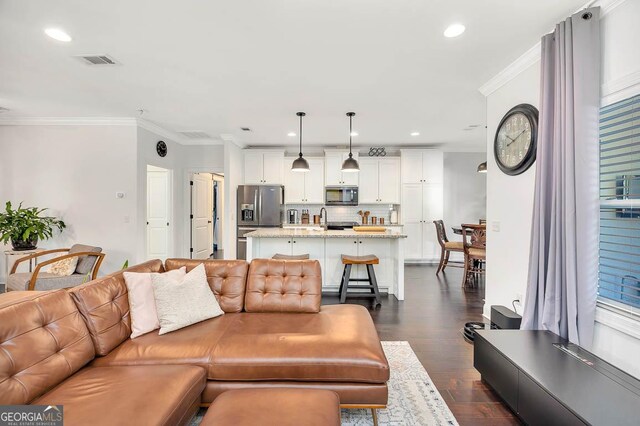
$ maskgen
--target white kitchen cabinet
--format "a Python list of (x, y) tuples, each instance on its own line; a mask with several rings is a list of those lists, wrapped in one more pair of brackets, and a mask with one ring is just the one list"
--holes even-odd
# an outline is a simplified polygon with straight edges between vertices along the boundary
[(336, 238), (334, 239), (326, 239), (325, 246), (325, 269), (324, 273), (325, 277), (325, 286), (333, 290), (338, 290), (340, 285), (344, 266), (342, 263), (341, 254), (354, 255), (358, 255), (358, 249), (357, 238)]
[(298, 172), (292, 171), (290, 165), (296, 158), (286, 158), (284, 162), (285, 186), (285, 203), (289, 204), (302, 203), (324, 204), (324, 159), (320, 158), (307, 158), (310, 170), (307, 172)]
[(374, 204), (379, 202), (379, 175), (378, 160), (374, 158), (363, 158), (359, 160), (360, 172), (360, 181), (358, 190), (358, 199), (360, 204)]
[(444, 199), (443, 194), (443, 155), (440, 151), (429, 149), (408, 149), (401, 151), (402, 187), (402, 221), (407, 238), (405, 244), (405, 257), (406, 261), (433, 262), (439, 260), (440, 250), (433, 221), (442, 219)]
[[(379, 288), (392, 288), (393, 284), (394, 270), (394, 264), (391, 247), (391, 239), (364, 238), (360, 238), (358, 244), (358, 255), (363, 256), (363, 255), (374, 254), (379, 258), (379, 264), (373, 266)], [(367, 277), (366, 266), (360, 265), (359, 275), (364, 278)], [(361, 284), (367, 285), (368, 283), (365, 282)]]
[(283, 254), (290, 255), (292, 250), (291, 243), (291, 238), (260, 238), (259, 241), (258, 254), (259, 252), (259, 258), (270, 258), (277, 254)]
[(400, 204), (400, 158), (363, 158), (359, 160), (360, 168), (359, 203), (364, 204)]
[(438, 260), (440, 251), (433, 221), (442, 219), (443, 211), (443, 184), (411, 183), (403, 185), (402, 206), (404, 231), (407, 235), (405, 246), (405, 258), (409, 261), (433, 261)]
[[(348, 152), (338, 151), (325, 151), (325, 186), (358, 186), (359, 182), (359, 172), (346, 172), (344, 173), (341, 171), (343, 162), (348, 158)], [(358, 153), (353, 153), (353, 158), (358, 159)]]
[[(325, 254), (325, 286), (337, 291), (340, 285), (344, 268), (341, 257), (342, 254), (357, 256), (362, 256), (372, 254), (378, 256), (380, 263), (374, 266), (374, 270), (379, 288), (392, 288), (394, 276), (394, 260), (391, 248), (392, 243), (390, 239), (366, 238), (356, 238), (326, 239)], [(366, 266), (362, 265), (353, 265), (351, 273), (351, 278), (367, 278)], [(368, 285), (368, 282), (352, 282), (352, 285)]]
[(279, 185), (284, 183), (283, 170), (284, 152), (280, 151), (244, 150), (244, 166), (245, 176), (244, 183), (247, 185)]
[(415, 183), (443, 183), (443, 152), (431, 149), (408, 149), (401, 151), (401, 156), (402, 162), (401, 166), (402, 170), (402, 184)]
[(399, 204), (401, 199), (400, 187), (401, 171), (401, 165), (400, 158), (383, 158), (379, 160), (379, 177), (378, 190), (380, 203), (389, 204)]

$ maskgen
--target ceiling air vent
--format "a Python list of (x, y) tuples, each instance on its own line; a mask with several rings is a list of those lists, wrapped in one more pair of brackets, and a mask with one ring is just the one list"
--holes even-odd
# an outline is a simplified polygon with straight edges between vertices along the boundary
[(201, 131), (182, 131), (177, 133), (189, 139), (209, 139), (212, 137), (205, 132)]
[(241, 130), (247, 132), (251, 132), (252, 130), (250, 128), (246, 127), (241, 127)]
[(114, 59), (107, 55), (77, 55), (76, 57), (85, 63), (89, 65), (116, 65), (119, 63)]

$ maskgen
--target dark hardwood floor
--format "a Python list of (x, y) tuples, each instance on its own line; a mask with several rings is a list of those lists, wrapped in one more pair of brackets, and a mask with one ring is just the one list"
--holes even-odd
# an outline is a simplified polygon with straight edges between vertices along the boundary
[[(460, 268), (447, 268), (446, 273), (435, 276), (436, 266), (405, 266), (405, 301), (399, 302), (393, 297), (384, 298), (382, 306), (374, 310), (369, 299), (348, 299), (348, 303), (359, 303), (369, 308), (381, 340), (408, 341), (458, 421), (460, 425), (489, 425), (496, 426), (521, 424), (493, 391), (481, 382), (479, 373), (473, 368), (473, 346), (464, 341), (460, 331), (466, 321), (483, 321), (482, 313), (484, 290), (482, 278), (476, 288), (461, 289), (462, 272)], [(333, 296), (323, 296), (323, 304), (338, 304), (338, 298)]]

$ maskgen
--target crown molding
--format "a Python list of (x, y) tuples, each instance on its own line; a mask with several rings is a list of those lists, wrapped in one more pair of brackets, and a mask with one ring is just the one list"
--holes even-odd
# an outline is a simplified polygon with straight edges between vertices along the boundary
[(135, 119), (137, 126), (151, 132), (168, 139), (174, 142), (185, 145), (185, 138), (177, 133), (160, 126), (157, 124), (151, 121), (139, 118)]
[(125, 117), (2, 117), (0, 120), (0, 125), (13, 125), (17, 126), (22, 125), (100, 125), (135, 126), (137, 123), (135, 118)]
[[(532, 47), (478, 89), (485, 97), (489, 95), (503, 86), (529, 67), (533, 65), (541, 59), (541, 42), (539, 41)], [(575, 12), (591, 7), (601, 7), (600, 18), (608, 14), (627, 0), (599, 0), (595, 1), (591, 0)]]
[(525, 70), (540, 60), (541, 56), (541, 42), (538, 42), (513, 62), (488, 81), (478, 89), (485, 97), (489, 95), (503, 86)]
[(606, 106), (624, 99), (640, 94), (640, 71), (637, 71), (603, 84), (601, 87), (601, 106)]
[(66, 126), (70, 125), (93, 126), (126, 126), (139, 127), (144, 129), (182, 145), (212, 145), (216, 146), (223, 145), (223, 141), (219, 139), (201, 139), (191, 140), (177, 133), (160, 126), (148, 120), (130, 117), (0, 117), (0, 126)]

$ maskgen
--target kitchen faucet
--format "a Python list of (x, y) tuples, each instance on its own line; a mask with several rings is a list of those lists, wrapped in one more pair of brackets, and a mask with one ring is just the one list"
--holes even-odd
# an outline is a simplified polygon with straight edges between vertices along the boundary
[[(324, 217), (324, 225), (322, 225), (324, 229), (326, 231), (328, 228), (327, 212), (324, 206), (320, 210), (320, 216), (321, 224), (322, 224), (322, 220)], [(324, 211), (324, 215), (323, 213)]]

